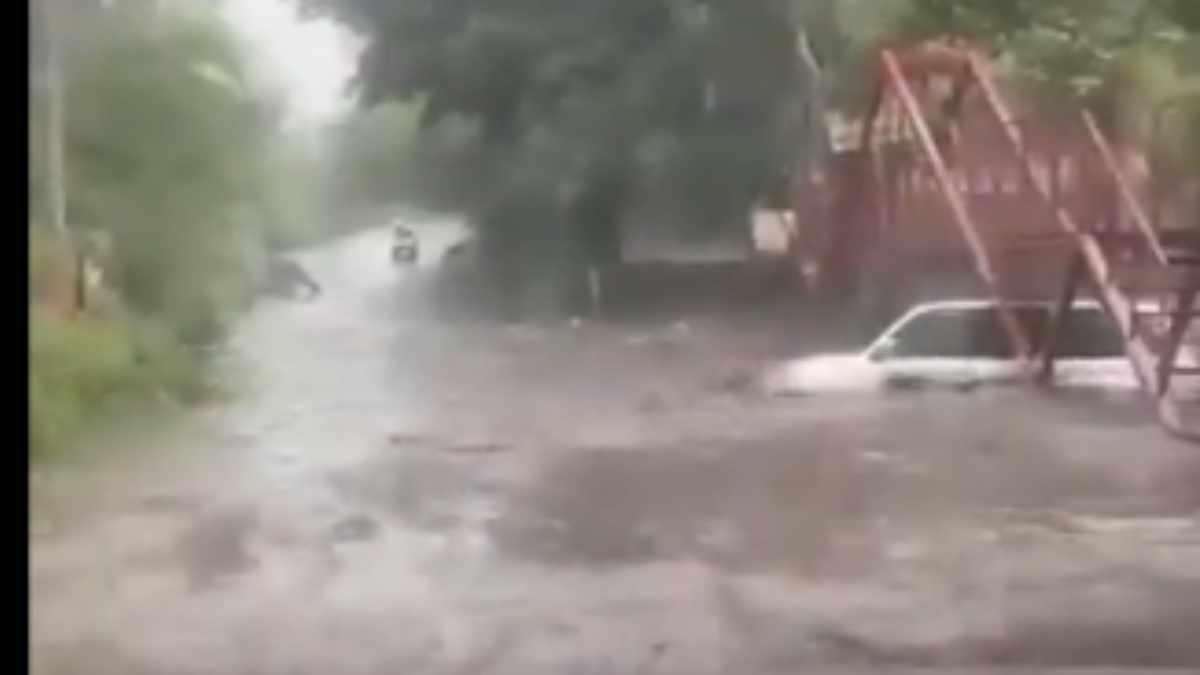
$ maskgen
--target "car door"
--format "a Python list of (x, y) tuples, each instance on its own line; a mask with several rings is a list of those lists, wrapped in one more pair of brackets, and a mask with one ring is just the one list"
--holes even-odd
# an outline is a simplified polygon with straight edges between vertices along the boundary
[[(1001, 384), (1026, 380), (1026, 376), (1018, 359), (1007, 330), (997, 309), (993, 306), (985, 306), (972, 312), (971, 323), (972, 328), (970, 354), (970, 359), (976, 376), (980, 382)], [(1018, 305), (1011, 309), (1035, 352), (1040, 343), (1048, 318), (1048, 309), (1038, 305)]]
[(1116, 327), (1098, 306), (1076, 307), (1068, 317), (1061, 337), (1056, 346), (1055, 382), (1061, 386), (1128, 389), (1140, 387), (1137, 376), (1125, 353), (1124, 343)]
[(968, 309), (948, 307), (935, 307), (911, 315), (892, 330), (885, 339), (887, 355), (879, 361), (886, 381), (892, 387), (957, 386), (968, 385), (978, 381), (976, 366), (971, 357), (972, 312)]

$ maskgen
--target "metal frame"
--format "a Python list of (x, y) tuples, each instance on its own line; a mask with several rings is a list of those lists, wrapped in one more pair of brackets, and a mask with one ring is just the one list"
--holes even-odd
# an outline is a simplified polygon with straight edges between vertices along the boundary
[[(1173, 374), (1200, 374), (1200, 369), (1179, 368), (1175, 362), (1189, 324), (1199, 312), (1191, 306), (1200, 293), (1200, 269), (1173, 263), (1157, 233), (1156, 220), (1143, 207), (1112, 146), (1090, 113), (1081, 112), (1084, 142), (1100, 157), (1101, 184), (1115, 196), (1114, 209), (1125, 209), (1132, 217), (1135, 232), (1116, 233), (1132, 239), (1142, 254), (1143, 282), (1155, 289), (1136, 288), (1136, 277), (1127, 276), (1104, 245), (1104, 233), (1080, 227), (1067, 206), (1060, 174), (1065, 152), (1056, 149), (1049, 159), (1051, 179), (1040, 182), (1023, 121), (1017, 121), (1008, 108), (981, 52), (962, 46), (928, 45), (912, 52), (881, 51), (878, 82), (861, 129), (859, 168), (856, 178), (872, 180), (870, 197), (880, 202), (872, 206), (863, 203), (861, 182), (856, 187), (858, 197), (851, 210), (866, 208), (882, 227), (890, 224), (896, 214), (892, 180), (895, 169), (873, 144), (874, 126), (890, 95), (899, 102), (903, 120), (916, 132), (914, 144), (930, 165), (940, 194), (972, 260), (975, 272), (997, 301), (999, 315), (1015, 351), (1025, 361), (1032, 378), (1045, 382), (1052, 377), (1057, 343), (1082, 284), (1088, 281), (1123, 338), (1128, 357), (1167, 430), (1179, 436), (1200, 442), (1200, 430), (1188, 428), (1170, 387)], [(951, 115), (959, 114), (964, 94), (973, 86), (980, 88), (987, 112), (1001, 132), (1003, 144), (1019, 165), (1025, 189), (1044, 206), (1048, 222), (1074, 250), (1064, 275), (1047, 337), (1037, 354), (1004, 293), (1004, 285), (995, 258), (997, 253), (983, 234), (913, 91), (912, 81), (935, 72), (954, 77)], [(1157, 313), (1169, 317), (1166, 331), (1139, 330), (1138, 297), (1154, 292), (1169, 297)], [(853, 239), (842, 246), (855, 246)]]
[[(951, 176), (946, 160), (937, 145), (909, 83), (900, 61), (893, 52), (886, 50), (880, 55), (885, 77), (876, 96), (876, 101), (881, 103), (888, 88), (894, 91), (916, 133), (919, 146), (932, 166), (940, 191), (947, 203), (954, 223), (965, 240), (973, 258), (976, 271), (997, 299), (999, 316), (1017, 355), (1026, 360), (1033, 356), (1031, 343), (1019, 321), (1009, 307), (1001, 290), (1000, 279), (985, 241), (971, 214), (967, 204)], [(865, 123), (865, 131), (869, 140), (875, 117), (872, 113)], [(955, 86), (960, 91), (965, 90), (960, 80)], [(877, 114), (880, 105), (873, 106)]]

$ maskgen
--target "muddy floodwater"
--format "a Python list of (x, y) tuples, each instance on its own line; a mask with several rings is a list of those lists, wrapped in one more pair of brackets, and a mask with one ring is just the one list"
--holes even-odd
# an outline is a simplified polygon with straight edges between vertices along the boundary
[(414, 269), (391, 266), (387, 232), (373, 230), (303, 256), (326, 291), (315, 303), (264, 302), (242, 321), (217, 367), (233, 394), (151, 432), (130, 433), (117, 460), (35, 475), (30, 559), (32, 672), (49, 674), (790, 673), (823, 666), (1200, 666), (1200, 449), (1168, 439), (1137, 399), (1099, 393), (1066, 395), (1024, 388), (769, 400), (748, 384), (767, 362), (830, 346), (837, 330), (816, 311), (673, 314), (638, 319), (515, 325), (443, 314), (433, 301), (436, 261), (458, 234), (450, 223), (417, 225), (424, 260)]

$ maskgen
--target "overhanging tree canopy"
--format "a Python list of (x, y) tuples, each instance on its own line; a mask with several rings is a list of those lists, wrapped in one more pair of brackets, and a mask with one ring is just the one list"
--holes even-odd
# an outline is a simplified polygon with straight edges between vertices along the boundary
[[(630, 194), (609, 171), (635, 172), (649, 163), (687, 194), (682, 201), (704, 202), (694, 213), (724, 218), (744, 208), (780, 161), (780, 131), (782, 105), (795, 91), (794, 33), (788, 18), (788, 3), (781, 0), (554, 0), (299, 0), (309, 11), (333, 15), (367, 38), (355, 82), (363, 104), (393, 99), (423, 101), (423, 121), (428, 127), (451, 113), (480, 123), (480, 139), (498, 159), (489, 177), (497, 191), (532, 189), (548, 197), (575, 193), (583, 203), (562, 213), (581, 213), (584, 227), (612, 228)], [(619, 208), (588, 209), (588, 203), (617, 200)], [(656, 155), (647, 148), (668, 149)]]

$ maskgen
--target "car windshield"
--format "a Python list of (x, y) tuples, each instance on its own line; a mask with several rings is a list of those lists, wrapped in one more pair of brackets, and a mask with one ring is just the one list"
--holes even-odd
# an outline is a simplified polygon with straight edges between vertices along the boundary
[[(1015, 354), (999, 314), (992, 306), (966, 308), (937, 308), (917, 314), (894, 331), (888, 346), (891, 356), (902, 358), (1014, 358)], [(1072, 310), (1056, 343), (1056, 355), (1063, 358), (1091, 358), (1120, 357), (1124, 355), (1124, 345), (1109, 319), (1098, 308), (1080, 307)], [(1049, 306), (1018, 306), (1014, 311), (1025, 331), (1035, 353), (1040, 350), (1047, 336), (1051, 311)]]

